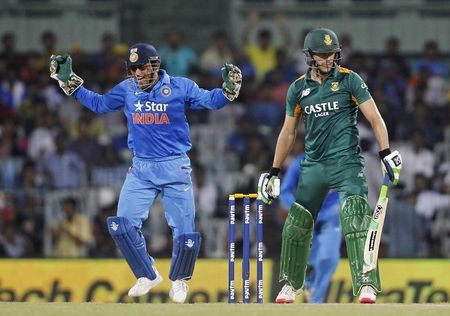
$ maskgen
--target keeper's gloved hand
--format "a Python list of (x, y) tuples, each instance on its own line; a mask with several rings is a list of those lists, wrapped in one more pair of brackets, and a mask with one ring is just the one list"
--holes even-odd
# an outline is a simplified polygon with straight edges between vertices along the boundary
[(402, 159), (400, 153), (396, 150), (392, 152), (389, 148), (379, 151), (379, 155), (382, 162), (382, 166), (383, 174), (387, 173), (391, 182), (396, 186), (399, 182), (400, 175), (402, 168)]
[(66, 95), (70, 95), (84, 83), (83, 79), (76, 75), (72, 70), (72, 60), (69, 54), (64, 56), (58, 55), (52, 55), (50, 58), (50, 77), (58, 81), (60, 87), (62, 88)]
[(232, 101), (238, 97), (239, 93), (242, 83), (242, 74), (240, 69), (236, 66), (232, 64), (226, 63), (221, 69), (223, 81), (224, 81), (222, 87), (223, 93), (228, 100)]
[(273, 200), (277, 198), (280, 194), (280, 179), (278, 178), (279, 168), (271, 168), (270, 172), (261, 174), (258, 183), (258, 194), (263, 202), (268, 205), (272, 204)]

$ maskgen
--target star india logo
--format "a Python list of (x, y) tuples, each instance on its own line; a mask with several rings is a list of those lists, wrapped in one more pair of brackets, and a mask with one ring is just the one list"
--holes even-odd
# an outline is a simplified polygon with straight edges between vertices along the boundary
[(325, 34), (324, 36), (324, 40), (323, 41), (325, 45), (329, 46), (333, 44), (333, 42), (329, 34)]
[(116, 222), (112, 222), (111, 224), (111, 228), (113, 231), (117, 231), (119, 226)]
[(185, 243), (185, 244), (188, 248), (192, 248), (193, 247), (195, 242), (191, 239), (188, 239)]

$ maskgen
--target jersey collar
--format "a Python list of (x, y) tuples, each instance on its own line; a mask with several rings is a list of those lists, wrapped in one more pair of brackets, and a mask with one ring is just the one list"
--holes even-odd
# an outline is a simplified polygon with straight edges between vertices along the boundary
[(160, 88), (161, 86), (166, 85), (170, 83), (170, 77), (166, 72), (164, 69), (160, 69), (158, 72), (159, 79), (155, 86), (152, 88), (156, 90)]

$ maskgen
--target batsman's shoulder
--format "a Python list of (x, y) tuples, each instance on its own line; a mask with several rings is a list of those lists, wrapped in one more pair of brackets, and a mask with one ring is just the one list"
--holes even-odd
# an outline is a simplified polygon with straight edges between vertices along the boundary
[(352, 72), (352, 70), (351, 69), (340, 66), (339, 65), (338, 70), (340, 73), (348, 74)]
[(303, 88), (306, 83), (306, 76), (304, 73), (303, 75), (299, 77), (291, 83), (290, 87), (293, 89), (297, 90), (299, 89), (303, 89)]
[(306, 76), (306, 74), (304, 74), (302, 75), (296, 79), (295, 80), (294, 82), (301, 81), (305, 80)]

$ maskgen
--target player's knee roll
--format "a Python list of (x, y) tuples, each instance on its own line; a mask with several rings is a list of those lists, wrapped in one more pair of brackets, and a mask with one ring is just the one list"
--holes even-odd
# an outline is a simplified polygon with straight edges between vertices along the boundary
[(344, 235), (351, 233), (355, 233), (360, 231), (365, 232), (368, 228), (370, 223), (371, 215), (371, 210), (366, 199), (361, 196), (354, 195), (346, 198), (343, 204), (342, 210), (340, 214), (341, 223)]
[(293, 203), (289, 211), (288, 217), (285, 224), (285, 228), (283, 230), (283, 234), (288, 238), (297, 240), (303, 238), (311, 233), (313, 228), (314, 220), (310, 212), (304, 207), (297, 203)]
[(108, 230), (111, 236), (117, 236), (122, 235), (127, 233), (134, 228), (127, 218), (123, 217), (116, 216), (112, 216), (107, 218), (107, 222)]

